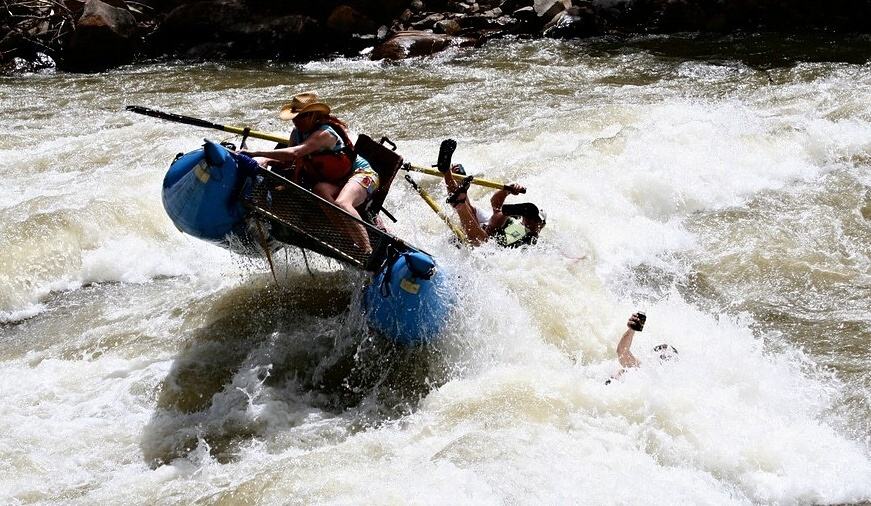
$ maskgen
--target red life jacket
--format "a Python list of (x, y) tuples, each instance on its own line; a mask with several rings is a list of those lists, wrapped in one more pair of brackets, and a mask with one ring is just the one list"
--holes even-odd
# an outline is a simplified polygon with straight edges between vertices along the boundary
[(328, 118), (324, 123), (315, 128), (319, 128), (325, 124), (333, 128), (341, 137), (344, 147), (338, 151), (326, 151), (309, 154), (297, 160), (297, 170), (306, 185), (311, 186), (319, 182), (325, 182), (337, 185), (343, 185), (350, 177), (352, 173), (352, 168), (357, 156), (349, 135), (344, 126), (332, 118)]

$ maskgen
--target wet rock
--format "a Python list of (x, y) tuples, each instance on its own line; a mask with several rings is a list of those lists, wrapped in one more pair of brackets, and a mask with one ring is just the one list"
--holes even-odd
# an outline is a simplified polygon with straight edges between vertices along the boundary
[(476, 40), (463, 37), (456, 37), (444, 34), (437, 34), (421, 31), (405, 31), (398, 33), (374, 49), (371, 58), (375, 60), (399, 60), (407, 58), (430, 55), (452, 46), (459, 46), (463, 47), (475, 45)]
[(432, 29), (436, 23), (445, 19), (444, 15), (439, 13), (435, 13), (427, 16), (421, 20), (413, 23), (411, 26), (416, 30), (423, 30)]
[(592, 8), (588, 6), (582, 7), (578, 6), (574, 6), (560, 13), (544, 27), (543, 34), (548, 37), (555, 38), (573, 38), (586, 37), (601, 32), (602, 27), (600, 26), (596, 15)]
[(396, 20), (402, 23), (406, 23), (411, 20), (414, 14), (413, 13), (410, 9), (406, 9)]
[(537, 19), (537, 14), (532, 6), (528, 6), (516, 10), (512, 14), (513, 17), (520, 21), (529, 22)]
[(483, 15), (469, 15), (461, 18), (460, 23), (465, 30), (477, 30), (487, 28), (494, 28), (497, 26), (495, 18)]
[(571, 0), (534, 0), (533, 7), (539, 19), (542, 24), (547, 24), (561, 12), (571, 7)]
[(329, 29), (342, 34), (364, 34), (373, 33), (376, 29), (376, 24), (372, 20), (349, 5), (344, 4), (335, 8), (327, 19), (326, 24)]
[(424, 9), (424, 5), (422, 0), (412, 0), (410, 3), (408, 8), (413, 12), (420, 12)]
[(443, 20), (436, 23), (433, 28), (434, 33), (441, 33), (449, 35), (455, 35), (459, 33), (462, 29), (462, 27), (458, 21), (454, 19), (446, 19), (448, 20)]
[(471, 4), (463, 2), (452, 1), (448, 1), (446, 6), (446, 10), (456, 13), (465, 13), (470, 12)]
[(134, 17), (127, 8), (123, 1), (111, 1), (115, 5), (99, 0), (88, 0), (85, 4), (66, 49), (64, 67), (74, 70), (85, 71), (98, 71), (131, 61), (133, 47), (136, 40), (137, 25)]

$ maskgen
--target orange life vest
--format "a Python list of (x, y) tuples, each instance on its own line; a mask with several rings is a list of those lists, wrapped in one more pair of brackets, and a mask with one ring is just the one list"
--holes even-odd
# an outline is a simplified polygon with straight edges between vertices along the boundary
[(348, 133), (343, 125), (332, 119), (328, 119), (325, 123), (317, 126), (318, 129), (325, 124), (333, 128), (340, 136), (344, 145), (342, 149), (337, 151), (326, 151), (309, 154), (297, 160), (297, 173), (307, 185), (312, 186), (319, 182), (326, 182), (337, 185), (343, 185), (351, 175), (353, 166), (357, 156)]

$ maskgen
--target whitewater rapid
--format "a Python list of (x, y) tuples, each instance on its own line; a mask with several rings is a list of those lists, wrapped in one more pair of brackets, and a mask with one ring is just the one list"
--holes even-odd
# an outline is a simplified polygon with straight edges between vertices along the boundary
[[(88, 76), (53, 73), (0, 78), (0, 399), (0, 502), (9, 503), (524, 504), (662, 504), (843, 503), (871, 501), (871, 356), (868, 351), (871, 219), (871, 64), (826, 62), (762, 69), (743, 64), (740, 56), (688, 60), (641, 49), (573, 42), (504, 42), (396, 65), (347, 58), (306, 64), (153, 64)], [(294, 251), (279, 259), (277, 284), (264, 262), (246, 260), (177, 232), (159, 203), (161, 179), (172, 156), (224, 135), (123, 113), (124, 105), (137, 104), (273, 132), (287, 128), (275, 115), (293, 93), (314, 88), (358, 131), (391, 138), (408, 161), (433, 164), (441, 138), (458, 139), (454, 160), (490, 179), (522, 182), (549, 217), (538, 248), (517, 252), (486, 246), (471, 252), (451, 246), (447, 228), (400, 179), (384, 206), (400, 219), (391, 231), (432, 253), (455, 276), (462, 303), (442, 340), (424, 349), (397, 349), (365, 331), (358, 310), (362, 276), (315, 258), (313, 280)], [(629, 314), (641, 308), (649, 318), (634, 347), (643, 365), (605, 386), (616, 370), (615, 347)], [(659, 365), (649, 348), (664, 341), (678, 348), (680, 361)], [(440, 183), (421, 176), (422, 185), (443, 199)], [(486, 202), (488, 192), (476, 187), (469, 197)]]

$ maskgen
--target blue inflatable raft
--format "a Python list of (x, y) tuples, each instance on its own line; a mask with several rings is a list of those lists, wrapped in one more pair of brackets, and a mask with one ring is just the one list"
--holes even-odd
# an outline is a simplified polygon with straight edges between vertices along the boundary
[[(207, 141), (202, 148), (177, 157), (170, 167), (163, 184), (163, 202), (167, 214), (182, 232), (240, 253), (249, 254), (258, 250), (252, 246), (270, 241), (265, 250), (272, 251), (274, 242), (302, 247), (374, 274), (372, 281), (365, 289), (364, 303), (367, 319), (372, 328), (397, 343), (408, 345), (432, 341), (442, 332), (455, 299), (432, 256), (373, 226), (372, 222), (402, 161), (401, 157), (361, 134), (356, 146), (379, 173), (383, 186), (364, 209), (358, 211), (369, 220), (361, 221), (273, 171), (262, 170), (249, 158), (235, 154), (219, 144)], [(366, 231), (370, 248), (362, 248), (352, 240), (348, 231), (354, 227)]]

